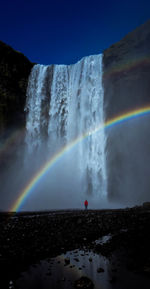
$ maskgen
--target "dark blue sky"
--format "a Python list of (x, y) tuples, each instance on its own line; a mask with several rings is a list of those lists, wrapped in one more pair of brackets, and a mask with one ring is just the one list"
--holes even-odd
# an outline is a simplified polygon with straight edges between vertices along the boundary
[(0, 39), (26, 55), (31, 61), (43, 64), (61, 63), (68, 64), (73, 63), (85, 56), (92, 54), (97, 54), (101, 52), (112, 44), (118, 41), (135, 28), (143, 23), (150, 18), (150, 1), (148, 0), (102, 0), (69, 0), (3, 0), (0, 4)]

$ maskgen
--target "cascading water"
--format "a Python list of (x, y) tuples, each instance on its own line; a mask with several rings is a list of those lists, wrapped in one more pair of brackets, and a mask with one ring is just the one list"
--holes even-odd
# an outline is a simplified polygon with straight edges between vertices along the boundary
[(47, 154), (53, 154), (64, 146), (69, 144), (73, 140), (89, 131), (88, 136), (78, 143), (72, 153), (74, 156), (73, 158), (70, 151), (69, 161), (76, 163), (81, 191), (90, 195), (101, 195), (106, 196), (107, 187), (106, 182), (105, 148), (106, 139), (104, 129), (102, 129), (94, 133), (95, 128), (104, 121), (103, 98), (104, 94), (102, 84), (102, 55), (95, 55), (84, 58), (74, 65), (56, 65), (52, 66), (35, 65), (33, 68), (29, 78), (26, 107), (27, 112), (27, 120), (26, 129), (27, 127), (26, 141), (31, 153), (32, 152), (39, 149), (45, 141), (47, 148)]

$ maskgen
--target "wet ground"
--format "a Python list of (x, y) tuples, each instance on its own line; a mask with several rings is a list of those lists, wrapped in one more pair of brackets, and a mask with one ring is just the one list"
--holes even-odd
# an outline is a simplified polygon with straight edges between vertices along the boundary
[[(150, 210), (142, 208), (133, 208), (124, 210), (86, 211), (49, 212), (37, 214), (32, 214), (8, 215), (1, 214), (1, 232), (0, 239), (1, 243), (0, 252), (1, 278), (1, 288), (17, 289), (45, 289), (49, 288), (56, 289), (82, 288), (109, 289), (113, 288), (118, 289), (150, 289)], [(79, 282), (84, 275), (90, 283)]]
[(81, 250), (75, 249), (77, 250), (69, 251), (65, 254), (60, 255), (55, 258), (48, 259), (42, 260), (38, 263), (29, 266), (27, 270), (21, 273), (19, 277), (9, 282), (9, 288), (28, 289), (36, 288), (40, 289), (44, 289), (51, 288), (56, 289), (58, 288), (63, 289), (76, 288), (75, 284), (76, 280), (80, 280), (81, 276), (85, 276), (92, 280), (95, 289), (110, 289), (114, 288), (118, 289), (122, 288), (123, 289), (131, 288), (142, 289), (140, 288), (149, 289), (150, 287), (150, 280), (148, 276), (144, 276), (135, 272), (133, 272), (127, 269), (126, 264), (127, 263), (122, 260), (126, 258), (120, 254), (116, 255), (115, 254), (109, 259), (99, 254), (94, 253), (85, 249)]

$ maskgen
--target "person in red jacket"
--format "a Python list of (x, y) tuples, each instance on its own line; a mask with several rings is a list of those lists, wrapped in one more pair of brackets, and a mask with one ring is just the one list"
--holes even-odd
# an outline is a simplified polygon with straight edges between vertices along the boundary
[(88, 201), (86, 199), (84, 203), (85, 209), (89, 208), (88, 207)]

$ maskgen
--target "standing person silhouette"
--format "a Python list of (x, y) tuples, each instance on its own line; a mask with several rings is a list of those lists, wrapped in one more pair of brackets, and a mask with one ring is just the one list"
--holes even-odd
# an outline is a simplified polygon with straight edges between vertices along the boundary
[(88, 206), (88, 202), (89, 201), (85, 200), (84, 205), (85, 206), (85, 210), (87, 210)]

